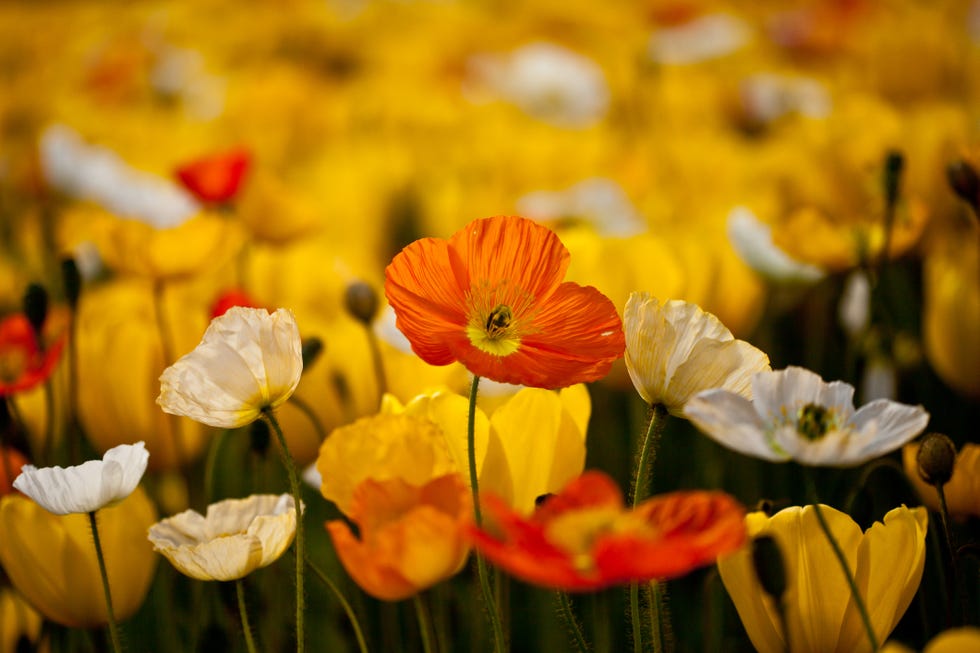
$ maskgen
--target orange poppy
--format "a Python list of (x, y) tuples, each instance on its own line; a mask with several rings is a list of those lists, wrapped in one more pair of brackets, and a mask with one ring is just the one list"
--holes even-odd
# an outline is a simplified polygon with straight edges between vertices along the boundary
[(222, 292), (211, 306), (210, 314), (211, 320), (224, 314), (231, 308), (237, 306), (252, 308), (263, 308), (248, 292), (240, 288), (234, 287)]
[(738, 549), (745, 540), (744, 508), (728, 495), (720, 492), (696, 491), (674, 492), (649, 499), (631, 510), (624, 508), (621, 491), (605, 473), (589, 471), (572, 481), (559, 494), (548, 497), (530, 517), (523, 517), (494, 496), (484, 497), (485, 529), (471, 528), (469, 532), (475, 546), (487, 559), (518, 578), (533, 584), (570, 591), (589, 591), (613, 585), (679, 577), (700, 566), (713, 563), (718, 556)]
[(206, 156), (178, 167), (175, 172), (180, 183), (201, 202), (215, 204), (228, 202), (237, 194), (246, 173), (250, 167), (251, 157), (248, 151), (243, 148), (238, 148), (228, 151)]
[(422, 359), (436, 366), (459, 361), (475, 375), (496, 381), (545, 388), (562, 387), (603, 378), (625, 349), (621, 320), (612, 302), (595, 288), (562, 281), (569, 263), (569, 253), (555, 233), (527, 218), (498, 216), (474, 221), (448, 239), (424, 238), (409, 245), (393, 258), (386, 270), (385, 293), (396, 314), (396, 324)]
[(0, 321), (0, 397), (6, 396), (31, 389), (44, 381), (52, 374), (59, 359), (64, 343), (64, 337), (58, 339), (45, 350), (40, 347), (32, 327), (27, 317), (22, 314), (14, 314)]

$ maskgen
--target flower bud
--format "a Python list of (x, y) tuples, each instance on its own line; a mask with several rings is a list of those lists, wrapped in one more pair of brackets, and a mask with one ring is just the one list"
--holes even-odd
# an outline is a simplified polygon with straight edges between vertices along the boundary
[(48, 304), (48, 297), (47, 292), (42, 285), (35, 283), (30, 283), (28, 286), (23, 297), (23, 305), (24, 313), (30, 323), (39, 344), (41, 343), (41, 336), (44, 324), (47, 316)]
[(762, 535), (752, 540), (752, 555), (753, 565), (761, 586), (764, 590), (778, 602), (786, 591), (787, 583), (785, 568), (779, 546), (774, 537), (767, 535)]
[(904, 167), (904, 158), (901, 152), (893, 151), (887, 152), (885, 161), (883, 181), (886, 203), (889, 207), (894, 206), (897, 201), (899, 190), (899, 185)]
[(363, 324), (370, 325), (376, 315), (378, 307), (378, 297), (376, 292), (367, 282), (357, 281), (348, 285), (345, 294), (345, 307), (349, 314)]
[(81, 275), (77, 264), (73, 258), (70, 257), (62, 259), (61, 264), (62, 279), (66, 300), (71, 310), (74, 311), (77, 306), (81, 291), (82, 281)]
[(947, 178), (950, 186), (957, 196), (964, 200), (976, 211), (980, 211), (980, 176), (975, 168), (965, 160), (960, 160), (952, 163), (947, 167)]
[(305, 372), (320, 356), (324, 348), (323, 341), (317, 337), (310, 337), (302, 340), (301, 348), (302, 364)]
[(956, 450), (955, 446), (949, 437), (940, 433), (928, 433), (923, 440), (917, 454), (918, 471), (923, 480), (932, 485), (945, 485), (951, 478), (956, 457)]

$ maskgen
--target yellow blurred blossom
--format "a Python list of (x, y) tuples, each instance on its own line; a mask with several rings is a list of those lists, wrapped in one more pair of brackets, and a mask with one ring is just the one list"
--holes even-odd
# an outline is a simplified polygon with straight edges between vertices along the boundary
[[(759, 511), (745, 516), (749, 537), (769, 535), (775, 538), (781, 552), (787, 580), (784, 602), (789, 633), (783, 633), (774, 603), (762, 588), (756, 575), (749, 546), (718, 560), (719, 572), (752, 643), (760, 653), (778, 653), (788, 650), (800, 653), (857, 653), (870, 651), (871, 647), (848, 585), (826, 536), (822, 531), (812, 506), (787, 508), (770, 517)], [(823, 506), (822, 511), (854, 574), (856, 584), (869, 611), (872, 627), (879, 641), (885, 640), (899, 621), (917, 591), (924, 568), (927, 513), (923, 508), (896, 508), (862, 534), (860, 527), (845, 513)]]
[(14, 653), (19, 650), (18, 642), (24, 639), (33, 644), (37, 644), (41, 634), (42, 616), (20, 595), (13, 588), (3, 587), (0, 591), (0, 653)]
[[(22, 495), (9, 495), (0, 502), (0, 530), (5, 534), (0, 540), (0, 563), (18, 591), (48, 619), (69, 627), (94, 627), (108, 622), (100, 574), (88, 516), (79, 514), (56, 516)], [(156, 510), (144, 491), (140, 487), (118, 505), (98, 511), (99, 533), (106, 562), (116, 618), (121, 621), (133, 615), (143, 602), (153, 578), (156, 557), (146, 539), (146, 531), (157, 518)]]
[[(957, 519), (966, 519), (971, 516), (980, 517), (980, 444), (967, 442), (962, 446), (956, 456), (951, 478), (943, 487), (949, 515)], [(937, 493), (935, 487), (925, 482), (919, 475), (917, 457), (920, 443), (909, 443), (902, 450), (903, 464), (907, 477), (915, 487), (926, 506), (937, 513), (940, 507)]]

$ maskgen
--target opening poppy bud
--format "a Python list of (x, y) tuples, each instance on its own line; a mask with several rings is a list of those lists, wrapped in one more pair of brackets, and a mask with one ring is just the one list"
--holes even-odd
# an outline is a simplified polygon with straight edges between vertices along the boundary
[(46, 319), (48, 306), (48, 296), (46, 290), (42, 285), (36, 283), (32, 283), (28, 285), (23, 298), (23, 305), (24, 313), (30, 323), (39, 344), (41, 343), (41, 336), (44, 323)]
[(956, 450), (955, 446), (949, 437), (940, 433), (929, 433), (924, 438), (917, 454), (917, 460), (919, 473), (923, 480), (932, 485), (945, 485), (950, 479), (952, 475), (956, 456)]
[(947, 178), (950, 186), (955, 193), (976, 211), (980, 212), (980, 176), (975, 168), (965, 160), (959, 160), (950, 164), (947, 168)]
[(365, 325), (370, 325), (376, 315), (378, 307), (378, 296), (375, 290), (368, 284), (360, 281), (349, 284), (345, 293), (345, 307), (350, 315)]
[(268, 450), (271, 439), (270, 428), (264, 419), (256, 419), (249, 426), (250, 449), (260, 457), (265, 455)]
[(76, 309), (81, 292), (82, 280), (78, 266), (74, 259), (69, 257), (62, 260), (61, 265), (62, 279), (66, 300), (72, 312)]
[(787, 580), (782, 555), (777, 542), (772, 536), (762, 535), (752, 540), (752, 555), (753, 565), (761, 586), (764, 590), (778, 602), (787, 589)]
[(904, 167), (904, 157), (899, 151), (891, 151), (886, 154), (884, 169), (884, 176), (883, 180), (885, 195), (885, 199), (888, 206), (894, 206), (897, 200), (899, 191), (899, 185)]
[(324, 349), (323, 341), (317, 337), (310, 337), (302, 340), (301, 347), (301, 352), (303, 367), (304, 371), (316, 361), (322, 353)]
[(758, 512), (762, 512), (771, 517), (775, 511), (775, 506), (773, 501), (769, 499), (760, 499), (754, 507), (754, 511)]

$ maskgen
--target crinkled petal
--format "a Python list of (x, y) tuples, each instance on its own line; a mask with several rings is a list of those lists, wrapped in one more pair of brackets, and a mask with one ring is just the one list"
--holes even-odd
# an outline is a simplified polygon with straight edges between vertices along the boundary
[(773, 461), (786, 461), (789, 457), (787, 452), (778, 447), (774, 447), (766, 433), (765, 426), (754, 408), (753, 403), (741, 395), (719, 389), (702, 392), (686, 403), (683, 414), (704, 433), (721, 445), (747, 455)]
[(911, 406), (884, 399), (878, 399), (867, 404), (855, 412), (848, 425), (858, 433), (855, 439), (856, 449), (851, 456), (855, 465), (893, 451), (919, 435), (928, 426), (929, 414), (920, 406)]

